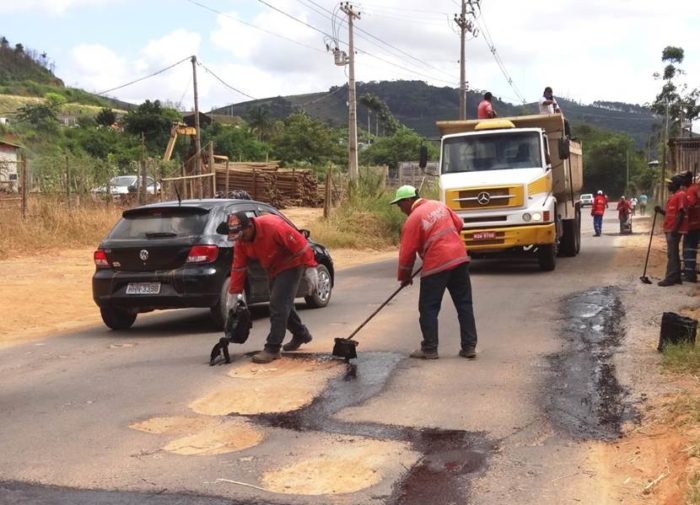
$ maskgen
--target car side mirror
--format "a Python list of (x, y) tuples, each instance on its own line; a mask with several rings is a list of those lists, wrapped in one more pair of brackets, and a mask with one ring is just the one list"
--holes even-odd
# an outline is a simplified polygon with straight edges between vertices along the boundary
[(558, 144), (559, 158), (562, 160), (570, 158), (570, 148), (569, 139), (563, 137), (559, 139)]
[(421, 169), (425, 169), (427, 165), (428, 157), (428, 151), (427, 146), (423, 145), (421, 145), (419, 149), (419, 166)]
[(225, 221), (219, 224), (216, 229), (216, 233), (219, 234), (224, 235), (228, 235), (228, 223)]

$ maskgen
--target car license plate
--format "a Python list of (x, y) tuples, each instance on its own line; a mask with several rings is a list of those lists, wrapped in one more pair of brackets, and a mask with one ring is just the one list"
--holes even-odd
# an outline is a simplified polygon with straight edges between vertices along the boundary
[(472, 238), (474, 239), (472, 240), (482, 240), (495, 239), (496, 237), (496, 232), (478, 232), (473, 234)]
[(126, 290), (126, 294), (136, 294), (140, 295), (149, 294), (147, 295), (160, 293), (161, 283), (149, 282), (144, 282), (142, 283), (128, 283)]

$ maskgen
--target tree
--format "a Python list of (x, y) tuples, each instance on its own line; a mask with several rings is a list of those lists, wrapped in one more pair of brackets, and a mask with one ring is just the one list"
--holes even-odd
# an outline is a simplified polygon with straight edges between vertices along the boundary
[(371, 93), (365, 93), (360, 98), (360, 103), (364, 105), (378, 115), (384, 127), (385, 135), (392, 135), (398, 131), (401, 127), (401, 125), (398, 120), (394, 117), (386, 103), (379, 97)]
[(147, 100), (133, 110), (128, 112), (124, 118), (124, 130), (128, 133), (139, 137), (143, 136), (146, 146), (150, 153), (160, 155), (165, 149), (169, 139), (171, 126), (174, 121), (182, 121), (182, 116), (175, 110), (162, 107), (159, 100), (152, 101)]
[(272, 139), (273, 149), (273, 155), (285, 163), (302, 162), (317, 165), (324, 164), (328, 161), (341, 164), (346, 161), (345, 148), (341, 143), (341, 131), (330, 128), (302, 112), (292, 113), (284, 122), (282, 131)]
[(59, 125), (58, 116), (61, 105), (65, 104), (65, 99), (62, 95), (55, 93), (47, 93), (43, 102), (35, 104), (26, 104), (18, 108), (18, 119), (29, 124), (38, 130), (43, 131), (55, 131)]
[(98, 125), (106, 127), (112, 126), (116, 121), (116, 115), (111, 108), (102, 108), (98, 114), (96, 115), (95, 120)]
[[(374, 143), (360, 153), (360, 162), (364, 165), (386, 165), (393, 170), (397, 170), (399, 162), (406, 161), (417, 161), (419, 157), (419, 150), (421, 145), (425, 144), (425, 139), (412, 130), (405, 127), (400, 127), (393, 135), (376, 139)], [(437, 156), (437, 149), (428, 143), (429, 155), (434, 160)]]
[(700, 90), (696, 88), (689, 91), (686, 83), (677, 86), (676, 79), (686, 73), (680, 66), (684, 58), (684, 51), (681, 47), (668, 46), (662, 50), (662, 62), (666, 64), (662, 74), (655, 73), (653, 77), (664, 80), (663, 87), (651, 105), (652, 110), (663, 117), (668, 112), (671, 136), (680, 135), (683, 120), (692, 121), (700, 116), (700, 106), (698, 102), (700, 95)]
[(248, 108), (245, 118), (250, 126), (252, 131), (257, 136), (258, 140), (265, 140), (267, 137), (273, 124), (273, 120), (269, 108), (266, 106), (257, 106)]

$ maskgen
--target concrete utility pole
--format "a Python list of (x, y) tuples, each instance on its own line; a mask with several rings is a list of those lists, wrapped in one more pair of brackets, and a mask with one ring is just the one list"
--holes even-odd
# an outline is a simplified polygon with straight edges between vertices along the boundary
[(479, 31), (476, 29), (472, 20), (468, 19), (468, 16), (475, 17), (476, 13), (475, 8), (479, 8), (480, 0), (462, 0), (461, 5), (461, 13), (454, 16), (454, 21), (460, 28), (460, 73), (459, 118), (461, 120), (467, 119), (466, 107), (467, 103), (466, 58), (466, 33), (473, 33), (476, 37)]
[[(355, 83), (354, 60), (354, 45), (353, 22), (355, 18), (360, 18), (360, 12), (355, 12), (350, 2), (343, 2), (340, 6), (341, 10), (348, 16), (348, 28), (349, 32), (348, 47), (349, 54), (346, 56), (345, 61), (349, 66), (349, 73), (348, 86), (349, 90), (348, 103), (348, 142), (349, 172), (350, 180), (354, 181), (359, 178), (357, 136), (356, 92)], [(338, 64), (338, 56), (336, 52), (336, 64)]]
[[(194, 54), (191, 59), (193, 70), (194, 107), (195, 127), (196, 132), (195, 139), (195, 146), (196, 152), (194, 162), (194, 175), (200, 175), (201, 144), (199, 116), (198, 97), (197, 76), (196, 69), (197, 59)], [(198, 192), (200, 198), (202, 197), (201, 192), (201, 181), (197, 181), (195, 185), (198, 189), (197, 194)]]

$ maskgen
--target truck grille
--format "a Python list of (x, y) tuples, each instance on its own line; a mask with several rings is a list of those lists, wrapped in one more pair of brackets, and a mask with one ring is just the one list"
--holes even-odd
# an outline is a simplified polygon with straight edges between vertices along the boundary
[(524, 197), (524, 190), (522, 186), (505, 186), (495, 187), (490, 187), (449, 190), (446, 193), (446, 202), (449, 207), (454, 210), (477, 209), (489, 209), (513, 207), (519, 207), (523, 205)]

